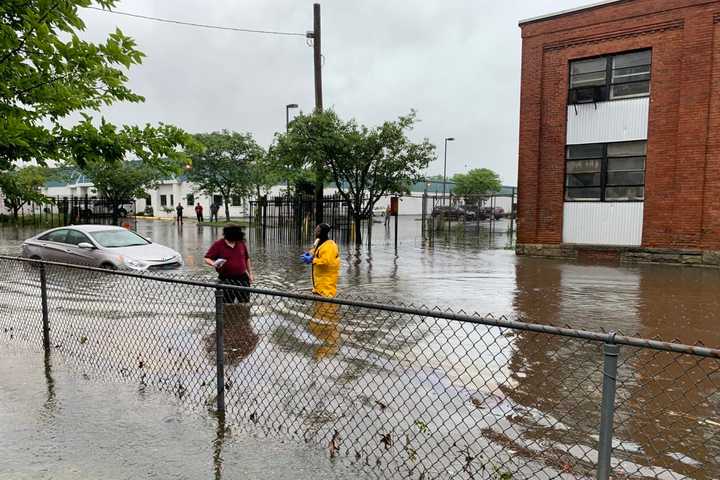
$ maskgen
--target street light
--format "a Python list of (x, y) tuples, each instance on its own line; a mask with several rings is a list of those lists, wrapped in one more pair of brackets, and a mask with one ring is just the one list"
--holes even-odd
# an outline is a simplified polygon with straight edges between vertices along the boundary
[(447, 171), (447, 146), (449, 141), (455, 141), (454, 137), (446, 137), (444, 140), (445, 143), (444, 148), (444, 163), (443, 186), (443, 203), (445, 200), (446, 191)]
[(288, 131), (289, 127), (289, 110), (298, 108), (298, 104), (290, 104), (286, 105), (286, 132)]
[[(287, 104), (286, 107), (286, 134), (289, 130), (289, 120), (290, 122), (289, 113), (290, 109), (294, 109), (298, 108), (298, 104)], [(288, 197), (290, 196), (289, 177), (286, 181), (286, 188)]]

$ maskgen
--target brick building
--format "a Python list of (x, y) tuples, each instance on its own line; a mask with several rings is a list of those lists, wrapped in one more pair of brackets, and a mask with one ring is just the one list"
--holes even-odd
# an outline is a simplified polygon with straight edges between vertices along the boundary
[(720, 264), (720, 0), (615, 0), (520, 22), (523, 42), (519, 159), (518, 254), (572, 257), (591, 255), (606, 255), (625, 260), (652, 260), (687, 263)]

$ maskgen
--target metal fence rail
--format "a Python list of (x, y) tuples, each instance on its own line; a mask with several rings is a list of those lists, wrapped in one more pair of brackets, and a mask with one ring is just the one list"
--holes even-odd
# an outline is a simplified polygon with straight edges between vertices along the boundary
[[(720, 350), (618, 335), (523, 323), (515, 320), (346, 299), (323, 300), (303, 294), (218, 285), (212, 282), (125, 273), (0, 257), (0, 343), (42, 350), (44, 343), (52, 353), (86, 373), (166, 390), (191, 405), (214, 405), (230, 421), (262, 434), (286, 436), (322, 448), (328, 456), (347, 459), (377, 478), (659, 478), (717, 478), (720, 474)], [(230, 291), (251, 293), (249, 305), (225, 303)]]

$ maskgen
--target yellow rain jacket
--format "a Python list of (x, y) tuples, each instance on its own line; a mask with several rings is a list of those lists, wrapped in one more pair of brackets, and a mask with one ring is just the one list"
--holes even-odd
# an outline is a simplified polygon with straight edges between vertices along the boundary
[(312, 263), (313, 293), (326, 297), (334, 297), (336, 294), (340, 267), (339, 250), (337, 244), (332, 240), (325, 240), (319, 247), (315, 248), (311, 251), (314, 257)]

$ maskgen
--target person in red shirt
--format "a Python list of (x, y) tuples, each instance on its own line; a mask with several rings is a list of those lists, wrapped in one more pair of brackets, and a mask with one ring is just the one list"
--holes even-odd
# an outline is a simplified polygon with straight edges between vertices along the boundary
[[(243, 229), (239, 226), (226, 226), (223, 230), (223, 238), (215, 241), (205, 255), (205, 263), (214, 268), (218, 273), (220, 283), (249, 287), (254, 281), (251, 262), (246, 243)], [(240, 291), (224, 289), (225, 303), (249, 303), (249, 293)]]
[(204, 221), (203, 214), (203, 208), (199, 201), (195, 207), (195, 211), (197, 219), (198, 222), (202, 222)]

